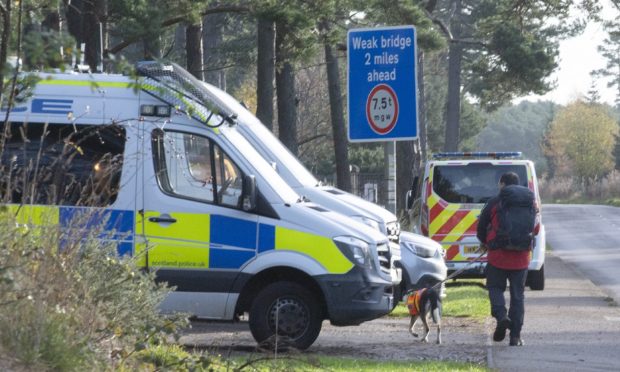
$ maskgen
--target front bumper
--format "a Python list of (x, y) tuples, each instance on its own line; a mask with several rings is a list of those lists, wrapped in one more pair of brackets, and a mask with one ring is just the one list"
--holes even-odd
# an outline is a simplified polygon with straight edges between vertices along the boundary
[(333, 325), (340, 326), (354, 325), (386, 315), (392, 310), (394, 302), (393, 293), (393, 283), (382, 278), (377, 274), (355, 266), (349, 273), (342, 275), (323, 275), (316, 278), (324, 293), (327, 307), (328, 318)]

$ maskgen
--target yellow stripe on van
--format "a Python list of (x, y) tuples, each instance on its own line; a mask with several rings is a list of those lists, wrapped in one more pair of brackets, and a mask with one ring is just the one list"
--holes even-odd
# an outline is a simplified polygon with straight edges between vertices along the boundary
[(430, 236), (435, 235), (444, 224), (453, 216), (455, 212), (459, 210), (461, 204), (452, 204), (449, 205), (439, 213), (439, 215), (432, 220), (429, 227), (429, 232)]
[(209, 249), (207, 244), (194, 244), (183, 241), (175, 241), (168, 239), (149, 238), (148, 243), (149, 241), (148, 259), (150, 267), (165, 268), (205, 269), (209, 267)]
[(8, 210), (15, 218), (17, 223), (32, 226), (55, 226), (59, 224), (60, 218), (59, 208), (56, 206), (32, 205), (15, 205), (13, 204), (8, 206)]
[(460, 220), (454, 227), (445, 237), (443, 241), (449, 242), (453, 242), (457, 239), (461, 237), (471, 226), (477, 219), (478, 215), (480, 212), (478, 209), (469, 211), (465, 217)]
[(135, 254), (137, 261), (137, 265), (142, 267), (146, 266), (146, 256), (148, 255), (149, 266), (185, 268), (209, 268), (210, 219), (210, 214), (176, 213), (170, 213), (171, 217), (181, 221), (192, 220), (191, 224), (183, 223), (177, 224), (173, 223), (168, 225), (147, 221), (151, 217), (160, 217), (161, 213), (154, 211), (147, 211), (143, 214), (138, 214), (136, 220), (136, 236), (146, 236), (148, 242), (135, 242)]
[(67, 80), (47, 79), (43, 79), (39, 81), (38, 80), (37, 84), (44, 85), (52, 85), (75, 86), (97, 87), (118, 88), (129, 88), (132, 83), (126, 82), (113, 82), (82, 80)]
[(333, 241), (326, 237), (280, 227), (276, 226), (275, 245), (275, 250), (286, 250), (299, 252), (307, 255), (313, 258), (321, 264), (329, 273), (336, 274), (341, 274), (346, 273), (352, 269), (353, 265), (337, 247)]

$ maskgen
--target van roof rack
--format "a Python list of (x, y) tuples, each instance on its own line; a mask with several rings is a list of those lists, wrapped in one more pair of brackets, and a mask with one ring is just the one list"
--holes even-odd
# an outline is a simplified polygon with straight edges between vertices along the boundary
[(431, 154), (433, 159), (446, 159), (479, 158), (505, 159), (508, 158), (518, 158), (522, 156), (522, 152), (517, 151), (513, 152), (443, 152)]

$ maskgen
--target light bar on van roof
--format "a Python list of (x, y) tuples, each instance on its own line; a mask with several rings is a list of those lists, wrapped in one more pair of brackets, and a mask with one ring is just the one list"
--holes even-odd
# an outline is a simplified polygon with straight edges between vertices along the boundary
[(492, 158), (496, 159), (505, 158), (516, 158), (522, 156), (522, 152), (442, 152), (440, 153), (436, 153), (431, 156), (435, 159), (462, 158)]

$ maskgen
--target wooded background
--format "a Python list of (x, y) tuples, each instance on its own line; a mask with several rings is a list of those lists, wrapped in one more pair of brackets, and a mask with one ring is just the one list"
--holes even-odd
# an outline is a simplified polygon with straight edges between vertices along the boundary
[[(619, 167), (618, 120), (620, 108), (620, 0), (610, 0), (616, 14), (603, 23), (600, 3), (595, 0), (364, 0), (258, 0), (236, 1), (189, 0), (0, 0), (0, 83), (0, 101), (4, 107), (12, 105), (16, 72), (74, 68), (96, 72), (124, 72), (137, 60), (166, 59), (183, 65), (194, 75), (227, 91), (248, 106), (318, 178), (332, 182), (338, 187), (352, 192), (350, 169), (354, 164), (363, 176), (385, 178), (383, 144), (348, 144), (346, 133), (345, 83), (346, 31), (351, 28), (402, 25), (415, 25), (418, 36), (419, 141), (399, 141), (396, 146), (398, 211), (404, 208), (402, 197), (430, 152), (466, 150), (520, 151), (536, 162), (539, 177), (574, 176), (583, 182), (604, 178)], [(593, 79), (603, 79), (618, 92), (614, 106), (602, 103), (596, 90), (564, 107), (546, 102), (512, 104), (514, 98), (533, 93), (542, 94), (554, 88), (551, 74), (558, 66), (558, 42), (580, 33), (588, 22), (601, 22), (609, 35), (599, 48), (608, 65), (592, 73)]]

